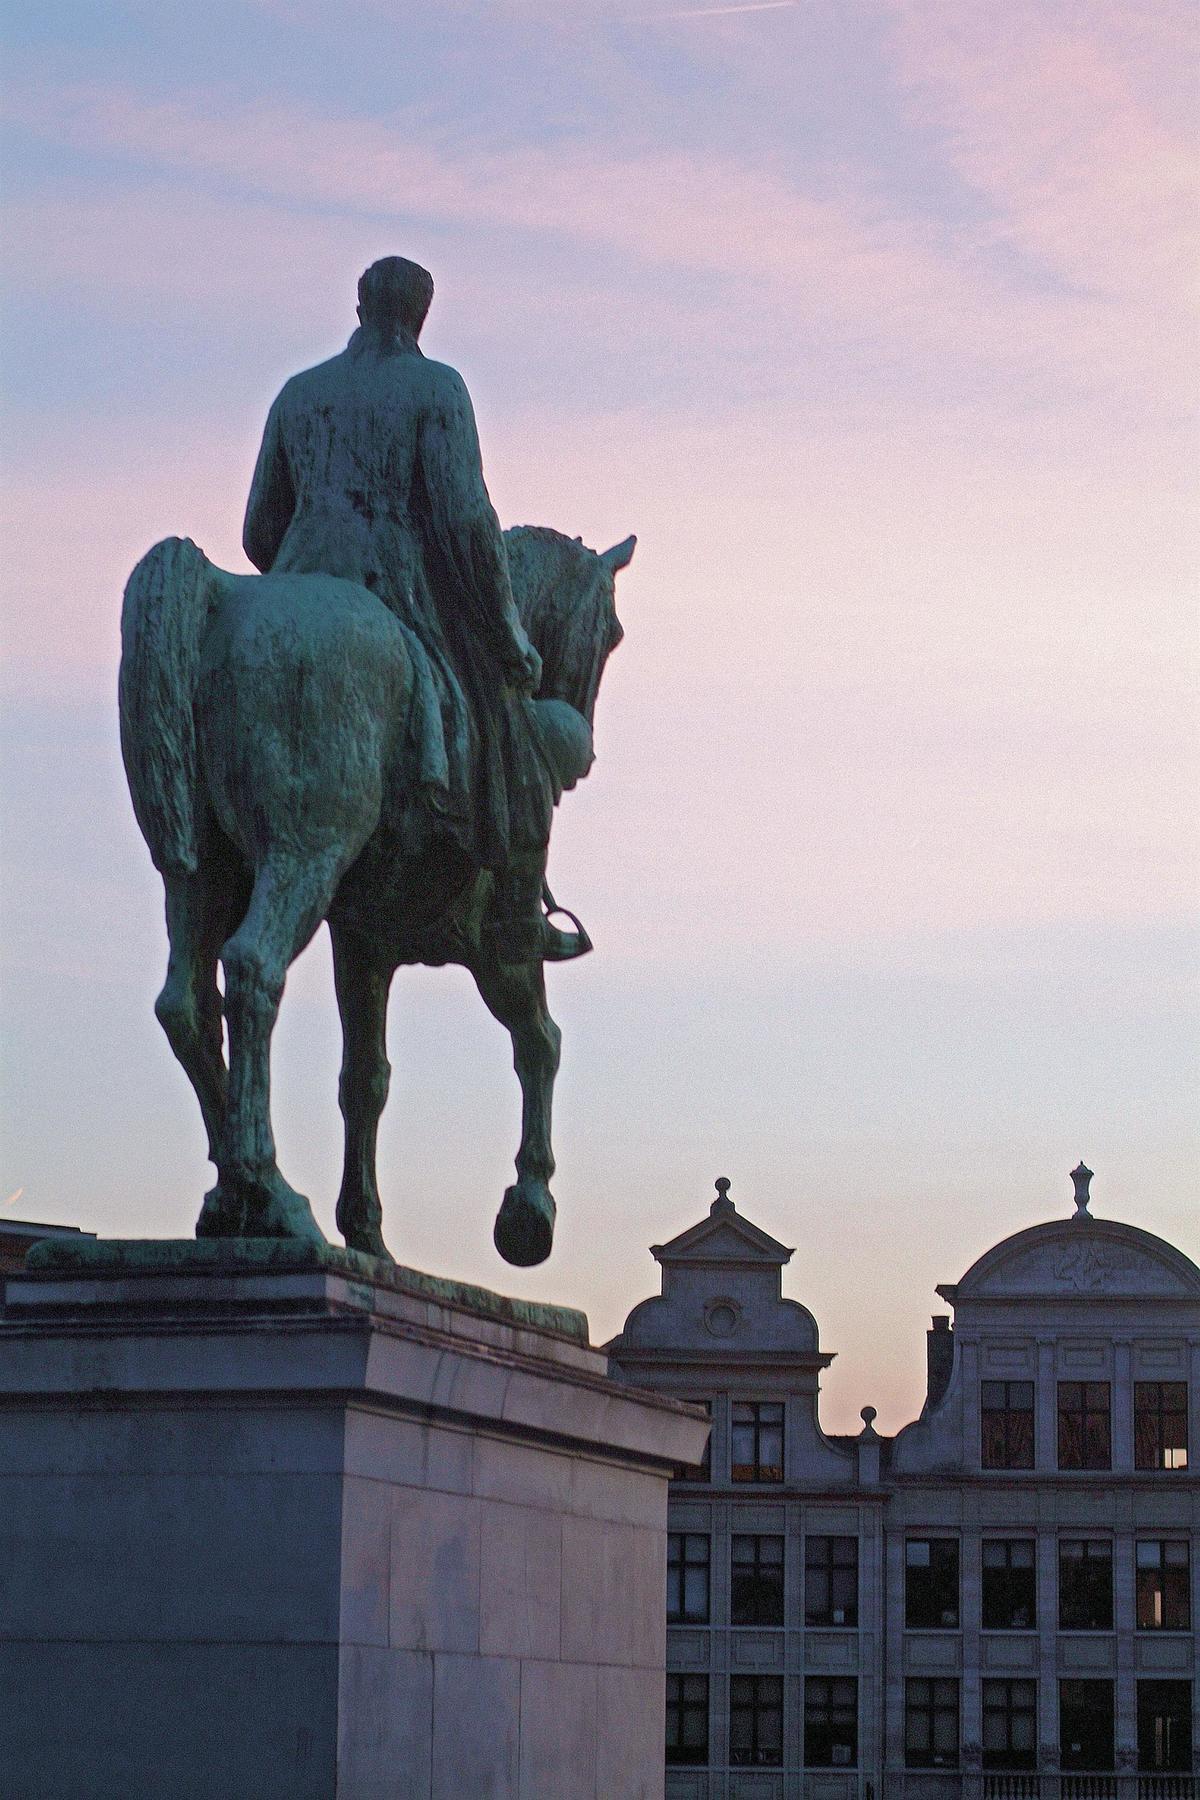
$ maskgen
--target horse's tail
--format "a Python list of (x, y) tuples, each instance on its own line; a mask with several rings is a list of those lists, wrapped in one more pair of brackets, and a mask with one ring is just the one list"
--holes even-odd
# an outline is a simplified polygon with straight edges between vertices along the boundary
[(193, 708), (202, 639), (215, 594), (212, 580), (213, 566), (192, 540), (170, 537), (155, 545), (139, 562), (126, 584), (121, 621), (122, 649), (119, 679), (120, 736), (123, 758), (136, 817), (157, 869), (165, 875), (194, 873), (198, 865), (197, 755)]

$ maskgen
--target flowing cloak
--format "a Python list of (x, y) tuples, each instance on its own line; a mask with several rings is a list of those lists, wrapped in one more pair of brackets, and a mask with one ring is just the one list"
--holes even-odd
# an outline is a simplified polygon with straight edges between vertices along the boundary
[(289, 380), (270, 410), (250, 493), (243, 536), (246, 553), (260, 570), (327, 573), (360, 582), (383, 600), (409, 630), (415, 692), (405, 772), (416, 800), (404, 824), (414, 850), (428, 827), (453, 838), (481, 867), (502, 868), (513, 851), (544, 845), (558, 788), (541, 748), (535, 707), (507, 684), (515, 613), (502, 534), (484, 483), (474, 412), (463, 381), (453, 369), (425, 358), (414, 344), (385, 344), (360, 329), (342, 354)]

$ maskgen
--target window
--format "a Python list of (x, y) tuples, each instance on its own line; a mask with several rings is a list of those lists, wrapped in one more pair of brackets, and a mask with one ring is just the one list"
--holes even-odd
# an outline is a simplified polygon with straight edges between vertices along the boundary
[(1112, 1630), (1113, 1620), (1112, 1546), (1109, 1541), (1062, 1539), (1059, 1545), (1059, 1628), (1065, 1630)]
[(1107, 1470), (1111, 1468), (1111, 1417), (1110, 1384), (1105, 1382), (1062, 1381), (1058, 1385), (1058, 1467), (1065, 1470)]
[(666, 1677), (666, 1764), (671, 1765), (705, 1765), (708, 1760), (708, 1713), (709, 1679), (707, 1675), (691, 1675), (668, 1673)]
[(805, 1623), (810, 1626), (839, 1626), (856, 1629), (858, 1621), (858, 1539), (853, 1537), (807, 1536), (805, 1542)]
[[(672, 1479), (682, 1482), (700, 1482), (707, 1483), (711, 1481), (711, 1450), (712, 1434), (711, 1427), (699, 1465), (680, 1464), (676, 1466)], [(712, 1400), (701, 1400), (689, 1399), (687, 1403), (703, 1407), (711, 1422), (712, 1414)]]
[(956, 1678), (909, 1678), (906, 1683), (905, 1704), (905, 1748), (906, 1766), (910, 1768), (957, 1768), (959, 1759), (959, 1684)]
[(735, 1535), (732, 1539), (731, 1570), (731, 1624), (738, 1625), (783, 1626), (784, 1621), (784, 1537), (774, 1535)]
[(1037, 1690), (1035, 1681), (1024, 1679), (985, 1679), (982, 1685), (983, 1730), (982, 1757), (984, 1770), (1034, 1770), (1037, 1759)]
[(1136, 1625), (1139, 1630), (1185, 1631), (1190, 1629), (1190, 1582), (1189, 1547), (1186, 1541), (1139, 1540), (1136, 1545)]
[(1036, 1588), (1035, 1545), (1032, 1539), (984, 1539), (982, 1546), (982, 1625), (985, 1630), (1027, 1630), (1036, 1627)]
[(732, 1438), (731, 1479), (736, 1482), (781, 1482), (783, 1478), (783, 1430), (784, 1408), (782, 1403), (734, 1403), (732, 1410)]
[(781, 1766), (783, 1759), (783, 1677), (772, 1675), (736, 1675), (730, 1677), (729, 1691), (730, 1705), (729, 1763), (734, 1766)]
[(1185, 1382), (1136, 1382), (1134, 1410), (1135, 1467), (1140, 1470), (1182, 1469), (1187, 1467), (1187, 1387)]
[(1138, 1769), (1145, 1772), (1190, 1772), (1192, 1767), (1191, 1718), (1192, 1707), (1191, 1684), (1186, 1680), (1152, 1680), (1138, 1680), (1137, 1690)]
[(1114, 1766), (1113, 1682), (1106, 1679), (1070, 1679), (1060, 1681), (1060, 1766), (1065, 1771), (1112, 1770)]
[(981, 1419), (982, 1467), (996, 1469), (1032, 1469), (1034, 1465), (1033, 1383), (1025, 1381), (1010, 1382), (989, 1380), (981, 1382)]
[(957, 1541), (952, 1539), (908, 1539), (906, 1545), (906, 1578), (905, 1623), (910, 1628), (957, 1628), (959, 1621), (959, 1553)]
[(667, 1623), (708, 1623), (710, 1597), (710, 1540), (707, 1535), (671, 1532), (668, 1536), (667, 1587)]
[(805, 1681), (805, 1720), (804, 1757), (806, 1766), (815, 1768), (838, 1767), (849, 1768), (857, 1765), (857, 1680), (852, 1678), (807, 1677)]

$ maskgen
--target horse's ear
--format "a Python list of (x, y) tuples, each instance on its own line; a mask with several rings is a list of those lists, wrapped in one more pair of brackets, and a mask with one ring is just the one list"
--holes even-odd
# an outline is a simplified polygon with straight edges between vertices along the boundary
[(600, 554), (600, 559), (614, 574), (627, 566), (631, 561), (637, 541), (636, 536), (631, 535), (622, 542)]

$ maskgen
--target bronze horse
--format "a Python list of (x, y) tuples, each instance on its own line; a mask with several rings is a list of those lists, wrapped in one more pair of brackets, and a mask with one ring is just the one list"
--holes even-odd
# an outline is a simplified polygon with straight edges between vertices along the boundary
[[(270, 1042), (288, 969), (326, 919), (330, 928), (344, 1050), (338, 1095), (345, 1124), (345, 1160), (336, 1217), (347, 1246), (386, 1259), (375, 1167), (376, 1132), (389, 1087), (384, 1027), (390, 982), (399, 965), (459, 963), (469, 969), (489, 1010), (509, 1030), (524, 1102), (516, 1183), (505, 1192), (493, 1235), (501, 1256), (523, 1266), (546, 1259), (553, 1237), (551, 1106), (561, 1036), (547, 1008), (542, 963), (501, 963), (485, 926), (493, 877), (443, 840), (412, 844), (404, 746), (413, 696), (413, 644), (401, 622), (365, 586), (317, 574), (232, 575), (215, 567), (191, 541), (170, 537), (149, 550), (128, 580), (122, 615), (121, 740), (135, 813), (165, 887), (170, 964), (155, 1011), (199, 1098), (218, 1179), (204, 1201), (196, 1235), (322, 1238), (308, 1202), (278, 1170), (270, 1116)], [(614, 577), (633, 555), (633, 537), (600, 555), (550, 530), (524, 527), (505, 533), (515, 601), (544, 668), (534, 707), (559, 788), (570, 788), (591, 767), (591, 720), (604, 665), (622, 635), (614, 604)]]

